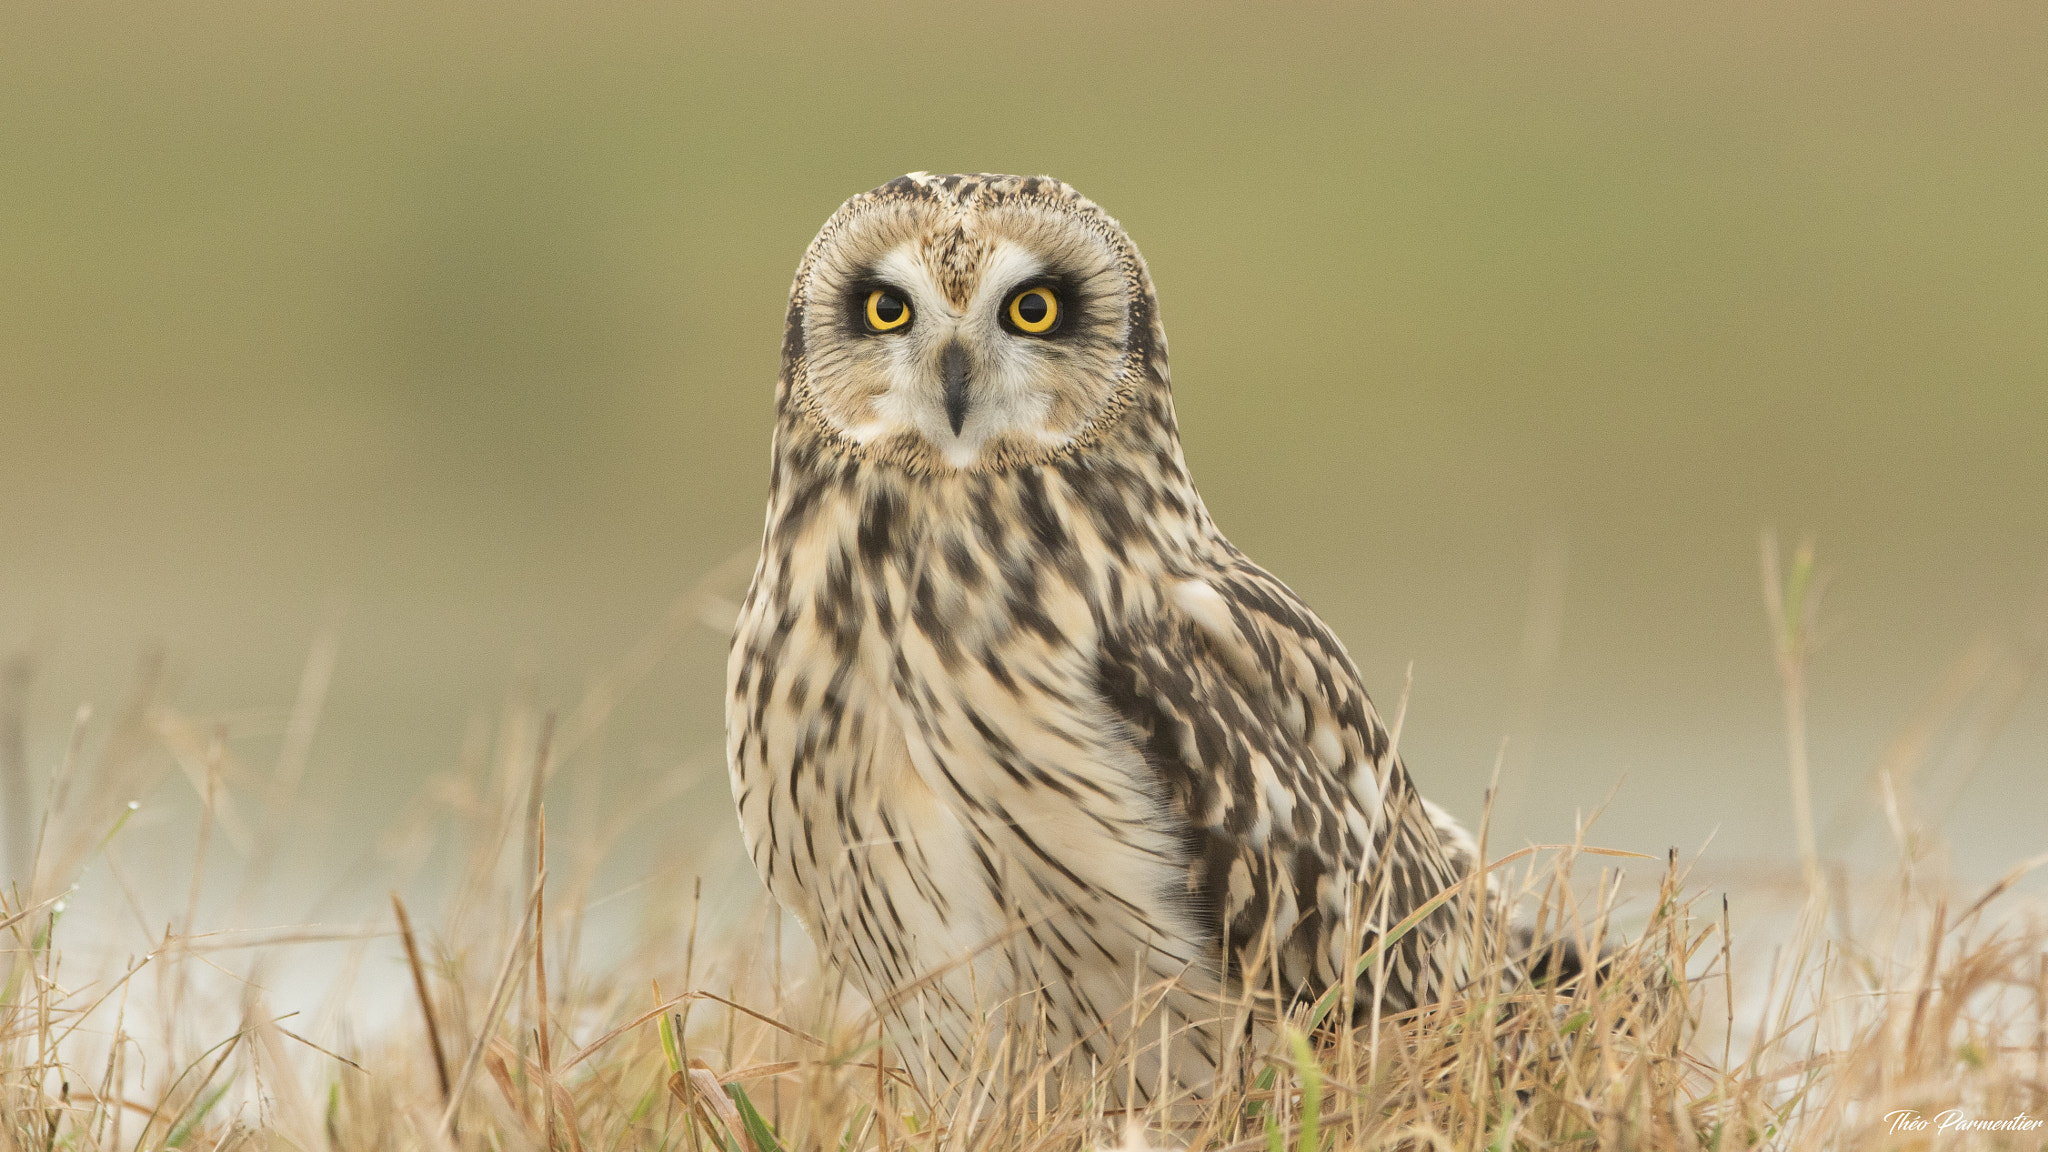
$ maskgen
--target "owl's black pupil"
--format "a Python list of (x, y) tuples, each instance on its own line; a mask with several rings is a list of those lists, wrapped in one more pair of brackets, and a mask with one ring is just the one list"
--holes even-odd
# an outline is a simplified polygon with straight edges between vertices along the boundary
[(1021, 297), (1017, 306), (1018, 314), (1026, 324), (1037, 324), (1043, 322), (1048, 312), (1046, 299), (1042, 293), (1032, 292)]
[(874, 312), (877, 318), (884, 323), (894, 324), (902, 317), (904, 310), (904, 303), (892, 295), (882, 294), (874, 302)]

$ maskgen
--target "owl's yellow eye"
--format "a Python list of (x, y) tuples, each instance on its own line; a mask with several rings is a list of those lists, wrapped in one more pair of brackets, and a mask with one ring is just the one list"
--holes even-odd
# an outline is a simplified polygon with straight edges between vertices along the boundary
[(871, 331), (882, 332), (899, 329), (907, 325), (911, 318), (911, 311), (907, 303), (892, 291), (885, 289), (875, 289), (868, 295), (864, 309), (866, 322)]
[(1028, 334), (1044, 334), (1052, 330), (1059, 321), (1059, 300), (1050, 288), (1041, 286), (1027, 289), (1012, 297), (1007, 308), (1008, 319), (1017, 329)]

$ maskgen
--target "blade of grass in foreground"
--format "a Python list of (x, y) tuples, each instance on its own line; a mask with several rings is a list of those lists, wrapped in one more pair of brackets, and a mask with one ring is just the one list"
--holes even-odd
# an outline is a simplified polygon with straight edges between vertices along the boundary
[(784, 1152), (783, 1147), (772, 1129), (758, 1111), (741, 1085), (735, 1083), (725, 1085), (725, 1091), (737, 1107), (745, 1130), (758, 1152)]

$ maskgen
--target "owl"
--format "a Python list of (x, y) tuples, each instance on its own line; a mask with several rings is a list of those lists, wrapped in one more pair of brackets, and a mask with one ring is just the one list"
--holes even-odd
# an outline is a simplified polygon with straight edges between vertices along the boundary
[[(784, 332), (765, 537), (730, 647), (726, 720), (730, 778), (745, 843), (768, 889), (807, 929), (823, 959), (874, 1003), (903, 1062), (928, 1084), (1003, 1065), (991, 1047), (1028, 1034), (1041, 1058), (1131, 1064), (1137, 1094), (1206, 1092), (1251, 1027), (1355, 977), (1349, 957), (1471, 871), (1476, 849), (1464, 829), (1417, 793), (1341, 642), (1289, 588), (1233, 547), (1202, 505), (1179, 442), (1159, 307), (1145, 262), (1118, 222), (1070, 187), (1049, 177), (914, 174), (849, 199), (820, 229), (796, 272)], [(1460, 903), (1449, 901), (1389, 948), (1355, 1000), (1398, 1012), (1454, 989), (1466, 976)]]

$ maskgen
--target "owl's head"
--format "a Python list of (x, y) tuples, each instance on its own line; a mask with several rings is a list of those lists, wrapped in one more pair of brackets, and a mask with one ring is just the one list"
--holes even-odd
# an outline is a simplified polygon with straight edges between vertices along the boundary
[(999, 470), (1052, 458), (1096, 438), (1145, 390), (1167, 388), (1164, 339), (1144, 260), (1116, 221), (1067, 185), (1048, 177), (914, 173), (848, 200), (823, 226), (797, 271), (787, 321), (780, 405), (785, 420), (814, 419), (833, 440), (865, 457), (891, 460), (921, 470)]

